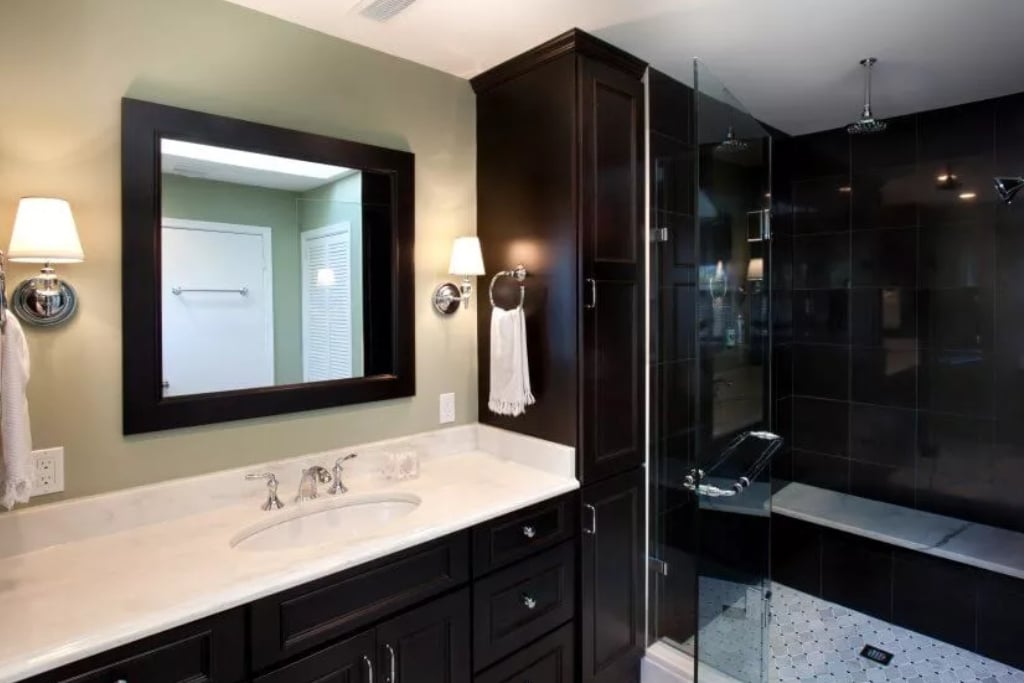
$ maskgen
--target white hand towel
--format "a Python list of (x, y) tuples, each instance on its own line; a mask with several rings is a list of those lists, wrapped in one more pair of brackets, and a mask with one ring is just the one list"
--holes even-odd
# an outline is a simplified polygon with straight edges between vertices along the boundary
[(490, 365), (490, 390), (488, 408), (494, 413), (502, 415), (518, 416), (524, 413), (527, 406), (535, 403), (535, 399), (531, 391), (526, 337), (525, 314), (521, 309), (505, 310), (493, 307), (491, 316)]
[(6, 324), (0, 343), (0, 440), (2, 444), (2, 458), (0, 462), (0, 503), (9, 510), (17, 503), (27, 503), (31, 493), (31, 434), (26, 390), (30, 374), (30, 365), (27, 341), (18, 320), (8, 312)]

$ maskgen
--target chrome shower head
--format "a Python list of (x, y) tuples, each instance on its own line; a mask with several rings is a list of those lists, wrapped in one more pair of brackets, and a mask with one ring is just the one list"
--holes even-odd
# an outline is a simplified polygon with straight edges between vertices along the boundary
[(726, 154), (744, 151), (749, 148), (749, 144), (745, 141), (736, 137), (733, 126), (729, 126), (726, 135), (725, 140), (715, 148), (715, 152)]
[(846, 127), (847, 134), (868, 134), (882, 132), (888, 127), (885, 121), (873, 118), (871, 104), (871, 73), (873, 65), (877, 62), (877, 58), (871, 57), (859, 61), (865, 71), (865, 101), (860, 118)]
[(1024, 186), (1024, 177), (996, 177), (994, 180), (994, 185), (1003, 203), (1008, 205), (1012, 203), (1018, 193)]

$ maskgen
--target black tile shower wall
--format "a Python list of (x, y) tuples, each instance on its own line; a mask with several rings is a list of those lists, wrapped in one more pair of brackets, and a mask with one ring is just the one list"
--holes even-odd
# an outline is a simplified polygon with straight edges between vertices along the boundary
[(772, 576), (774, 580), (796, 589), (992, 658), (1018, 668), (1024, 668), (1024, 654), (1020, 647), (1020, 633), (1024, 632), (1024, 581), (822, 527), (818, 525), (776, 514), (771, 517), (772, 557)]
[(1024, 501), (1007, 482), (1024, 480), (1024, 317), (1024, 203), (1002, 205), (992, 187), (992, 177), (1024, 172), (1024, 94), (889, 119), (887, 131), (851, 137), (841, 128), (777, 141), (774, 155), (775, 371), (775, 423), (791, 449), (776, 462), (775, 476), (1024, 532)]

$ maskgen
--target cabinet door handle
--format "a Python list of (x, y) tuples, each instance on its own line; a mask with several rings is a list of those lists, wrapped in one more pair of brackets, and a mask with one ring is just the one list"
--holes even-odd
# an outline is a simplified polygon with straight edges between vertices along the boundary
[(389, 644), (385, 644), (385, 647), (388, 653), (389, 661), (389, 675), (386, 683), (397, 683), (397, 669), (396, 654), (394, 648)]
[(367, 683), (374, 683), (374, 672), (373, 663), (371, 659), (367, 656), (363, 654), (362, 659), (365, 664), (367, 672)]
[(592, 278), (586, 278), (586, 282), (589, 288), (590, 299), (588, 303), (583, 306), (587, 309), (595, 309), (597, 305), (597, 293), (596, 280)]
[(525, 537), (529, 539), (533, 539), (536, 535), (536, 529), (530, 525), (526, 525), (522, 527), (522, 532)]
[(585, 504), (584, 508), (590, 512), (590, 522), (589, 526), (584, 528), (584, 533), (590, 535), (596, 535), (597, 531), (597, 512), (595, 507), (590, 504)]

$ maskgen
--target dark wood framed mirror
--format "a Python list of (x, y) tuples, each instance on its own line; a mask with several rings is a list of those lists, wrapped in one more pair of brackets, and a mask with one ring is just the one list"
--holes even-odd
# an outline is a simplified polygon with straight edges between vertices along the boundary
[(123, 433), (131, 434), (360, 403), (414, 395), (414, 157), (411, 153), (125, 98), (122, 103)]

